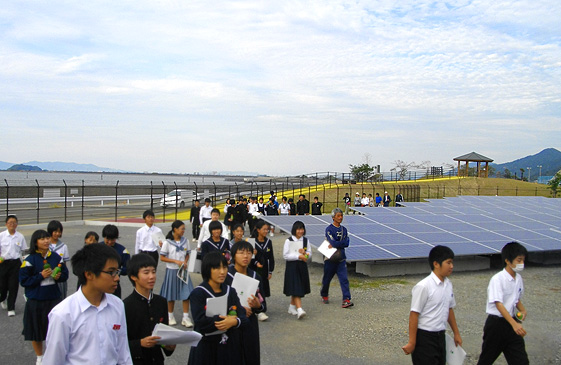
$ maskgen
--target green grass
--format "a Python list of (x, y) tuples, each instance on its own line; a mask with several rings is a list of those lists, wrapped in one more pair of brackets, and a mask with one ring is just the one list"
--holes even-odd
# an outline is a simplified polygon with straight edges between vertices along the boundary
[(399, 284), (400, 285), (406, 285), (410, 283), (406, 280), (400, 279), (384, 279), (356, 278), (349, 278), (350, 288), (361, 289), (380, 289), (384, 290), (387, 289), (387, 286)]

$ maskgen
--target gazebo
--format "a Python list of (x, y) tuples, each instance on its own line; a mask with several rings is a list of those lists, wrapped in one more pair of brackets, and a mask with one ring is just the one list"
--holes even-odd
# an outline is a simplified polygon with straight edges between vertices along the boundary
[[(475, 152), (473, 152), (457, 157), (452, 160), (458, 161), (458, 171), (457, 176), (468, 176), (469, 166), (469, 162), (477, 162), (477, 177), (483, 177), (488, 178), (488, 166), (490, 162), (493, 162), (493, 160), (489, 158), (479, 154)], [(465, 162), (466, 164), (465, 171), (460, 171), (461, 162)], [(480, 167), (482, 162), (486, 163), (484, 171), (482, 171)]]

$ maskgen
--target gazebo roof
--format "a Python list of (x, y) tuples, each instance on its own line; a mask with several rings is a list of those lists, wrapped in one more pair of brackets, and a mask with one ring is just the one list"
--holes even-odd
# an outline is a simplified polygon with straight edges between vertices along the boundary
[(452, 160), (457, 161), (463, 161), (482, 162), (493, 162), (493, 160), (489, 158), (479, 154), (475, 152), (472, 152), (467, 154), (457, 157)]

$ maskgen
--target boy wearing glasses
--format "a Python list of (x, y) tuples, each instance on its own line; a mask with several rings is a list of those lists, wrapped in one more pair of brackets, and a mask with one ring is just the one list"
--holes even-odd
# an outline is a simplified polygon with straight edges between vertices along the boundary
[(49, 323), (46, 341), (46, 348), (43, 359), (43, 363), (52, 364), (132, 364), (128, 342), (126, 321), (123, 301), (113, 295), (108, 295), (116, 290), (119, 279), (120, 269), (120, 257), (113, 248), (100, 244), (93, 244), (82, 247), (71, 259), (73, 273), (77, 276), (81, 286), (78, 291), (61, 302), (49, 314)]

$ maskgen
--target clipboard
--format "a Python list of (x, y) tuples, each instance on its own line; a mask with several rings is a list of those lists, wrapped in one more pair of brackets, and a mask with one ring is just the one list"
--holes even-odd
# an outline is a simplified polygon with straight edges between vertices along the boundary
[(337, 250), (335, 247), (329, 248), (330, 243), (326, 240), (325, 239), (319, 247), (318, 246), (318, 251), (322, 254), (328, 259), (330, 259)]
[(247, 306), (248, 300), (251, 296), (256, 294), (259, 286), (259, 281), (246, 275), (241, 274), (236, 272), (233, 279), (231, 287), (235, 289), (240, 300), (241, 306)]
[(151, 234), (152, 240), (155, 246), (159, 248), (160, 248), (160, 246), (159, 242), (161, 241), (162, 243), (166, 241), (166, 239), (164, 235), (161, 231), (159, 231)]
[(452, 365), (463, 365), (466, 355), (465, 350), (460, 346), (456, 346), (453, 339), (450, 335), (446, 333), (445, 335), (446, 343), (446, 360), (447, 364)]

